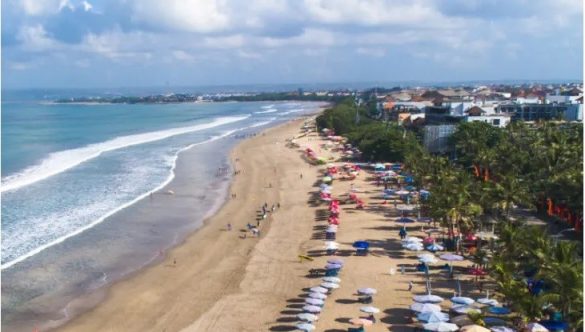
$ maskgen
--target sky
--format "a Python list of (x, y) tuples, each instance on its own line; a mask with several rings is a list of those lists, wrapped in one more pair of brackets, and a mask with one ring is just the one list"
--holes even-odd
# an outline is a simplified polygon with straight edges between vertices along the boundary
[(579, 0), (181, 0), (2, 0), (2, 84), (3, 88), (189, 86), (340, 82), (381, 82), (414, 81), (433, 82), (520, 79), (524, 80), (583, 79), (583, 3)]

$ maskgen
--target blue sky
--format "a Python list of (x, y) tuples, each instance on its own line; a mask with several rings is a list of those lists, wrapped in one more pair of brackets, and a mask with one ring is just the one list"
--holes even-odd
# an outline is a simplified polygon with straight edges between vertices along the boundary
[(397, 81), (446, 81), (524, 79), (535, 80), (558, 79), (581, 79), (583, 71), (583, 6), (580, 0), (237, 0), (3, 0), (2, 5), (2, 82), (4, 88), (52, 87), (182, 86), (275, 83)]

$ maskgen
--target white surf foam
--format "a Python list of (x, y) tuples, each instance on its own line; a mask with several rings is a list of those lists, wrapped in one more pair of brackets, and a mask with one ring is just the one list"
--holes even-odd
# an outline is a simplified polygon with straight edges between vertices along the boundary
[(261, 108), (265, 109), (269, 109), (274, 108), (275, 105), (274, 104), (270, 104), (270, 105), (261, 106)]
[(125, 136), (119, 137), (103, 142), (89, 145), (79, 148), (51, 153), (48, 157), (44, 159), (38, 164), (27, 168), (16, 174), (5, 177), (2, 181), (0, 192), (14, 190), (34, 183), (63, 172), (82, 163), (97, 157), (103, 153), (131, 146), (147, 143), (164, 139), (174, 136), (194, 132), (244, 120), (251, 115), (246, 116), (220, 117), (208, 123), (191, 126)]
[(278, 109), (272, 108), (268, 108), (267, 110), (263, 111), (254, 112), (254, 114), (258, 114), (273, 113), (278, 111)]
[(56, 239), (34, 249), (4, 264), (0, 265), (0, 270), (3, 270), (21, 262), (53, 246), (96, 226), (110, 216), (126, 208), (147, 197), (152, 193), (159, 191), (172, 181), (175, 177), (175, 170), (178, 158), (181, 153), (196, 146), (211, 142), (231, 135), (239, 131), (256, 127), (269, 124), (277, 118), (272, 118), (268, 120), (260, 122), (247, 126), (228, 131), (220, 135), (211, 137), (207, 140), (189, 145), (179, 150), (172, 159), (172, 166), (169, 175), (164, 182), (163, 182), (155, 188), (140, 195), (134, 199), (113, 209), (96, 220), (86, 225)]

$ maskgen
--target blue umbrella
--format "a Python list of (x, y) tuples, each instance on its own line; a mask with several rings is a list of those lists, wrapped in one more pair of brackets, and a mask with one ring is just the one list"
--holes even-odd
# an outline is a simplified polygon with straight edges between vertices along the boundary
[(429, 311), (431, 312), (423, 312), (418, 314), (417, 317), (418, 320), (423, 321), (428, 323), (445, 322), (449, 321), (449, 315), (441, 312)]
[(499, 315), (505, 315), (510, 313), (512, 311), (509, 309), (504, 307), (500, 307), (492, 306), (494, 307), (489, 307), (488, 310), (491, 313)]
[(432, 252), (444, 250), (444, 247), (435, 243), (432, 244), (426, 247), (426, 249)]
[(402, 217), (396, 220), (397, 222), (408, 223), (414, 223), (415, 221), (414, 219), (406, 217)]
[(541, 325), (545, 327), (551, 331), (561, 330), (566, 331), (569, 327), (567, 323), (565, 323), (567, 322), (547, 320), (549, 321), (543, 321), (537, 322)]
[(362, 248), (366, 249), (369, 248), (369, 243), (366, 241), (357, 241), (353, 243), (353, 247), (356, 248)]

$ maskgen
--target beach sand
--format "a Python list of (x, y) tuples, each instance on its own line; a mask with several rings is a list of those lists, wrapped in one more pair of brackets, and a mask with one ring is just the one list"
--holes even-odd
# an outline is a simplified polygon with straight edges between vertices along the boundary
[[(320, 156), (337, 158), (337, 154), (318, 148), (323, 140), (314, 134), (298, 140), (301, 148), (285, 148), (285, 140), (298, 134), (304, 120), (296, 120), (267, 131), (238, 145), (231, 154), (235, 169), (242, 171), (234, 180), (230, 191), (238, 196), (228, 201), (203, 227), (170, 253), (163, 263), (148, 268), (133, 277), (115, 284), (109, 291), (106, 299), (95, 308), (71, 321), (58, 330), (65, 331), (292, 331), (297, 322), (295, 315), (300, 312), (309, 287), (320, 285), (321, 277), (309, 276), (309, 269), (322, 269), (329, 257), (324, 252), (324, 229), (328, 221), (322, 216), (328, 205), (313, 202), (325, 166), (312, 166), (303, 159), (302, 149), (311, 145)], [(379, 197), (383, 187), (377, 187), (365, 171), (354, 182), (333, 182), (333, 196), (349, 192), (351, 183), (365, 192), (357, 194), (366, 202), (366, 210), (355, 210), (355, 204), (342, 206), (337, 242), (342, 245), (338, 256), (346, 261), (340, 275), (341, 287), (333, 292), (326, 301), (320, 320), (316, 323), (317, 331), (347, 331), (349, 319), (362, 316), (355, 292), (360, 286), (379, 289), (372, 305), (383, 311), (375, 316), (380, 320), (367, 331), (411, 331), (413, 326), (408, 318), (412, 295), (425, 293), (423, 274), (413, 271), (417, 253), (402, 250), (398, 234), (399, 224), (394, 221), (397, 213), (390, 201), (386, 205)], [(262, 222), (260, 239), (251, 236), (249, 231), (246, 239), (240, 238), (247, 223), (256, 224), (257, 210), (266, 202), (269, 206), (278, 203), (282, 206)], [(449, 298), (455, 290), (455, 281), (447, 280), (444, 272), (432, 270), (433, 293)], [(358, 239), (371, 242), (371, 253), (367, 256), (355, 256), (351, 244)], [(461, 277), (465, 296), (473, 295), (469, 277)], [(410, 235), (422, 235), (419, 224), (408, 225)], [(315, 261), (299, 261), (299, 254), (309, 254)], [(405, 274), (399, 273), (401, 263), (408, 266)], [(411, 293), (407, 290), (409, 280), (415, 284)], [(470, 262), (457, 262), (457, 266), (468, 266)], [(234, 225), (231, 231), (226, 230), (226, 223)], [(397, 272), (390, 276), (391, 267)], [(442, 305), (449, 307), (446, 300)]]

